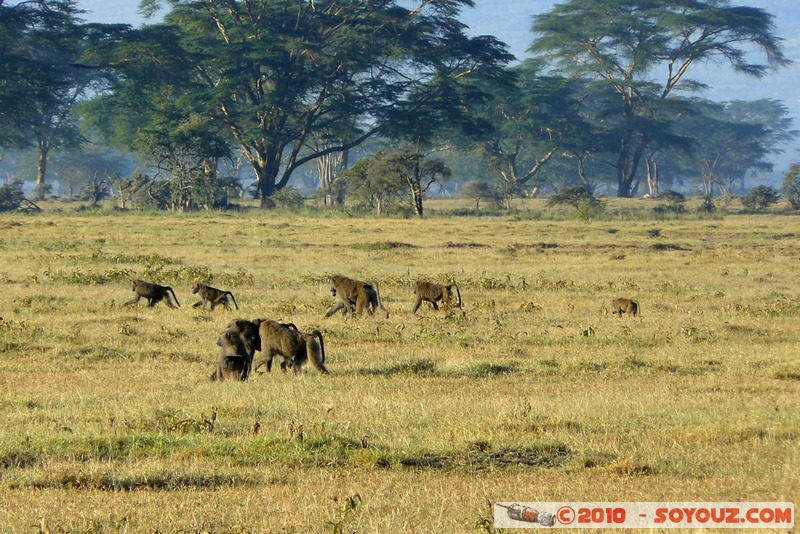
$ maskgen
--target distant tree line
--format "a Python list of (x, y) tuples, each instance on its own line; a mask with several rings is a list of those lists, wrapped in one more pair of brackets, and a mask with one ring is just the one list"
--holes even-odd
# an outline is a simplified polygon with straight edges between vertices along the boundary
[(492, 36), (469, 37), (458, 16), (471, 0), (427, 0), (423, 2), (294, 0), (141, 0), (140, 11), (148, 16), (163, 9), (163, 20), (138, 27), (85, 23), (73, 0), (0, 1), (0, 166), (10, 187), (18, 179), (36, 180), (35, 196), (47, 196), (57, 181), (69, 196), (80, 195), (96, 203), (113, 194), (120, 206), (175, 210), (220, 209), (251, 193), (264, 209), (302, 204), (303, 190), (314, 189), (322, 204), (381, 214), (401, 210), (423, 217), (425, 197), (433, 190), (447, 191), (462, 185), (466, 197), (512, 206), (513, 198), (570, 191), (594, 193), (601, 187), (622, 198), (688, 187), (705, 196), (744, 194), (747, 177), (772, 170), (769, 159), (797, 134), (784, 104), (776, 100), (713, 102), (698, 96), (705, 87), (688, 76), (696, 63), (714, 61), (755, 79), (788, 63), (770, 13), (758, 8), (731, 5), (728, 0), (568, 0), (533, 18), (530, 57), (516, 64), (506, 45)]

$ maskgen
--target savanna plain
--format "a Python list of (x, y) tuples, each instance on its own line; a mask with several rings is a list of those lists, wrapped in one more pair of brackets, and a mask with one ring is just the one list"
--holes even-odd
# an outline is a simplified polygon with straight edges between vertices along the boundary
[[(506, 501), (795, 501), (800, 492), (800, 217), (777, 209), (770, 214), (724, 213), (707, 219), (691, 215), (656, 219), (649, 200), (611, 201), (602, 219), (582, 220), (532, 201), (512, 216), (449, 216), (444, 200), (425, 220), (356, 218), (341, 215), (250, 212), (182, 215), (49, 210), (37, 215), (5, 214), (0, 217), (0, 528), (3, 532), (451, 532), (492, 530), (491, 502)], [(232, 319), (269, 318), (324, 332), (329, 377), (307, 366), (302, 373), (256, 373), (246, 382), (211, 382), (217, 338)], [(327, 278), (335, 272), (376, 283), (391, 317), (323, 317), (333, 303)], [(413, 315), (412, 282), (418, 278), (459, 283), (464, 308), (434, 310), (426, 303)], [(141, 278), (173, 287), (182, 307), (119, 306), (132, 297), (130, 279)], [(240, 310), (192, 308), (196, 280), (233, 291)], [(631, 297), (641, 304), (641, 317), (611, 315), (611, 299)]]

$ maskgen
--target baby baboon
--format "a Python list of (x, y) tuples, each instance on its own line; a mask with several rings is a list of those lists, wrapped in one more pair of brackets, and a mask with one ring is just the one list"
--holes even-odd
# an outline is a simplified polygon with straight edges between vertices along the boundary
[(622, 313), (638, 316), (640, 315), (640, 307), (638, 302), (634, 300), (625, 298), (617, 298), (612, 301), (612, 314), (618, 314), (621, 319)]
[(379, 307), (388, 320), (389, 312), (382, 304), (377, 283), (368, 283), (357, 280), (351, 279), (341, 275), (332, 275), (330, 293), (337, 299), (334, 305), (326, 314), (326, 319), (341, 309), (344, 315), (349, 313), (360, 314), (366, 309), (371, 316)]
[[(148, 306), (153, 307), (163, 299), (169, 307), (174, 308), (180, 307), (178, 300), (172, 288), (168, 286), (163, 286), (137, 279), (132, 281), (132, 291), (136, 292), (136, 297), (122, 305), (122, 308), (139, 302), (140, 298), (148, 298)], [(173, 304), (168, 293), (172, 293), (175, 303)]]
[(194, 308), (201, 307), (205, 307), (206, 303), (209, 303), (212, 310), (218, 305), (223, 305), (227, 310), (231, 311), (230, 302), (229, 304), (228, 295), (232, 299), (237, 311), (239, 308), (234, 296), (230, 291), (221, 290), (202, 283), (197, 283), (192, 293), (199, 294), (202, 299), (193, 305)]
[[(297, 373), (301, 372), (303, 366), (309, 359), (316, 369), (325, 374), (330, 374), (324, 364), (325, 360), (325, 354), (323, 336), (319, 330), (315, 330), (310, 333), (301, 332), (291, 323), (283, 324), (273, 320), (265, 320), (259, 326), (261, 345), (262, 358), (255, 362), (253, 370), (257, 369), (262, 365), (266, 365), (268, 371), (271, 371), (273, 357), (278, 355), (289, 361), (288, 365)], [(282, 365), (282, 369), (286, 370), (286, 366)]]
[(230, 328), (221, 334), (217, 341), (219, 348), (219, 356), (217, 362), (217, 367), (210, 377), (212, 381), (236, 380), (243, 381), (249, 377), (252, 365), (252, 358), (238, 330), (234, 328)]
[(416, 301), (411, 313), (416, 313), (422, 302), (427, 301), (431, 303), (434, 310), (439, 310), (437, 301), (442, 301), (443, 305), (448, 306), (452, 305), (453, 293), (453, 288), (455, 287), (458, 299), (458, 301), (455, 305), (458, 309), (462, 308), (462, 302), (459, 288), (455, 280), (452, 284), (446, 285), (421, 280), (416, 282), (413, 292), (416, 296)]

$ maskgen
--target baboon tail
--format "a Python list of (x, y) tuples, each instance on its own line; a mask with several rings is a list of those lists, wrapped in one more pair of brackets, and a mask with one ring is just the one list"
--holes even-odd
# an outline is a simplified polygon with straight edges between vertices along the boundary
[(312, 349), (309, 346), (308, 355), (310, 360), (316, 369), (325, 374), (330, 374), (328, 370), (324, 365), (326, 358), (322, 333), (318, 330), (314, 330), (309, 335), (313, 338), (317, 338), (319, 341), (320, 350), (319, 359)]
[(457, 292), (458, 302), (457, 306), (460, 310), (462, 307), (462, 301), (459, 287), (456, 281), (454, 279), (453, 284), (455, 287)]
[(166, 288), (172, 295), (178, 307), (180, 307), (180, 304), (174, 291), (171, 287), (167, 286)]
[(635, 311), (634, 316), (641, 316), (641, 309), (639, 304), (638, 301), (633, 301), (635, 305)]
[(320, 362), (324, 364), (326, 360), (326, 355), (324, 346), (324, 342), (322, 334), (319, 330), (315, 329), (309, 334), (317, 338), (318, 338), (320, 346), (321, 353)]
[(383, 306), (381, 297), (380, 296), (379, 287), (377, 282), (373, 282), (371, 285), (375, 288), (376, 295), (379, 308), (384, 312), (386, 318), (388, 319), (389, 317), (389, 313), (387, 309)]
[(239, 310), (238, 304), (232, 292), (228, 291), (227, 294), (230, 295), (231, 299), (232, 299), (235, 306), (236, 310)]

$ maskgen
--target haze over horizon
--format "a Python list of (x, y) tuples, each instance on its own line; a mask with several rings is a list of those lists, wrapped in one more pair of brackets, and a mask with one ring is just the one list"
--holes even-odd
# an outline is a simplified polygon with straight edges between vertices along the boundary
[[(793, 63), (760, 79), (751, 78), (735, 73), (725, 64), (695, 65), (689, 73), (692, 78), (706, 83), (709, 87), (701, 96), (716, 101), (771, 99), (780, 100), (785, 104), (794, 120), (794, 127), (800, 130), (800, 92), (791, 88), (800, 87), (800, 34), (793, 32), (794, 21), (800, 20), (800, 3), (796, 0), (732, 0), (732, 5), (746, 5), (760, 8), (774, 15), (777, 35), (783, 39), (784, 53)], [(461, 19), (469, 28), (469, 33), (473, 35), (492, 35), (506, 43), (513, 54), (520, 60), (530, 56), (525, 51), (533, 39), (530, 29), (533, 15), (549, 11), (557, 2), (553, 0), (476, 0), (475, 8), (463, 10)], [(81, 16), (88, 21), (110, 23), (126, 23), (135, 26), (148, 22), (137, 12), (139, 0), (119, 0), (112, 2), (105, 0), (78, 0), (77, 6), (86, 12)], [(791, 143), (783, 147), (784, 153), (772, 156), (775, 163), (774, 175), (782, 176), (791, 162), (800, 160), (800, 139), (796, 139)]]

